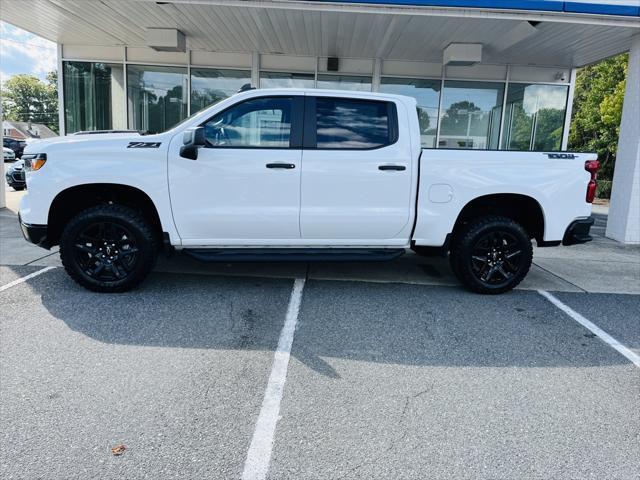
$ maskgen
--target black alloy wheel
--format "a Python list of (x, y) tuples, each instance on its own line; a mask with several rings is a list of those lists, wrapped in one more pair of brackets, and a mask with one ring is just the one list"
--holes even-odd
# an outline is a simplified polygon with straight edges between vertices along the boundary
[(137, 211), (120, 205), (108, 204), (93, 207), (81, 212), (71, 219), (65, 228), (60, 243), (60, 256), (67, 273), (78, 283), (88, 289), (100, 292), (122, 292), (132, 289), (145, 279), (155, 264), (158, 247), (158, 236), (145, 218)]
[(518, 273), (520, 269), (521, 258), (524, 254), (524, 250), (520, 247), (518, 239), (513, 235), (507, 232), (501, 231), (492, 231), (480, 237), (472, 248), (471, 265), (471, 269), (476, 278), (482, 282), (491, 285), (499, 285), (510, 282)]
[(94, 223), (90, 223), (78, 233), (74, 251), (75, 259), (86, 275), (100, 282), (123, 280), (134, 271), (139, 251), (135, 238), (127, 228), (117, 223), (106, 221), (101, 221)]
[(450, 254), (450, 261), (452, 269), (457, 278), (469, 289), (477, 293), (492, 294), (503, 293), (512, 289), (524, 279), (530, 269), (533, 253), (532, 244), (528, 234), (521, 225), (509, 218), (491, 215), (479, 218), (466, 224), (454, 237)]

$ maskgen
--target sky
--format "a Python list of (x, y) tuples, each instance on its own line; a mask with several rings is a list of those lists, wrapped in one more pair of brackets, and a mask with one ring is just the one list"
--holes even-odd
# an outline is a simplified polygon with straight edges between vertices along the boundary
[(48, 72), (57, 69), (57, 49), (56, 44), (0, 20), (0, 80), (4, 82), (13, 75), (20, 73), (32, 74), (44, 80)]

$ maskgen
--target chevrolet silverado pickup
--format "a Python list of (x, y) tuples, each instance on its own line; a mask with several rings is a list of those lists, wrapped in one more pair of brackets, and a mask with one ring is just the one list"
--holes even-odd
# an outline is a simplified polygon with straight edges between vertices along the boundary
[(177, 250), (203, 261), (222, 262), (251, 261), (344, 261), (393, 259), (411, 249), (419, 255), (449, 255), (451, 268), (460, 281), (472, 291), (491, 294), (506, 292), (520, 283), (532, 265), (532, 239), (540, 246), (568, 245), (590, 241), (591, 205), (595, 194), (598, 163), (593, 153), (488, 151), (453, 149), (423, 149), (415, 99), (399, 95), (306, 89), (251, 89), (234, 95), (195, 114), (164, 133), (147, 135), (131, 132), (73, 135), (34, 143), (24, 150), (28, 192), (21, 201), (19, 218), (26, 239), (47, 249), (59, 244), (63, 267), (76, 282), (93, 291), (118, 292), (135, 287), (149, 274), (160, 251)]

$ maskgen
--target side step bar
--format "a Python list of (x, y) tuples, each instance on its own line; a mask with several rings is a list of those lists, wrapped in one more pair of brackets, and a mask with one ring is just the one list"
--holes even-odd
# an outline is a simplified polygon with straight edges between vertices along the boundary
[(256, 249), (246, 248), (244, 249), (182, 249), (183, 253), (197, 260), (207, 262), (288, 262), (327, 261), (344, 262), (367, 261), (383, 261), (395, 259), (405, 253), (405, 249), (340, 249), (326, 248), (322, 249), (316, 248), (303, 249), (297, 248), (268, 248)]

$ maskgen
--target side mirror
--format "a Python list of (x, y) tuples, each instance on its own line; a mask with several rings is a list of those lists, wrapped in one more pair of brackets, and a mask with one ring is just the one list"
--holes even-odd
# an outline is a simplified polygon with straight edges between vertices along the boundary
[(198, 156), (198, 149), (206, 144), (203, 127), (195, 127), (184, 132), (183, 137), (183, 145), (180, 149), (180, 156), (187, 159), (196, 160)]

